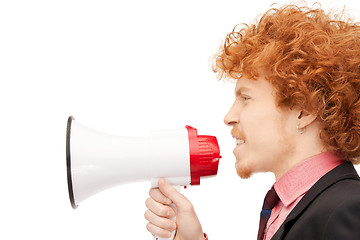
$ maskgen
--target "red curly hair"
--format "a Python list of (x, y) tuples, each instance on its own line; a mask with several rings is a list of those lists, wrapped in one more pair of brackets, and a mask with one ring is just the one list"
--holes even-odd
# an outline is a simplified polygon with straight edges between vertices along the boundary
[(213, 59), (213, 69), (219, 79), (229, 78), (237, 80), (244, 76), (255, 80), (260, 74), (264, 74), (276, 91), (276, 100), (279, 107), (298, 107), (309, 112), (317, 114), (321, 123), (320, 138), (328, 151), (339, 152), (355, 164), (360, 163), (360, 24), (345, 18), (343, 12), (339, 15), (333, 17), (325, 12), (319, 7), (310, 8), (287, 5), (282, 7), (271, 9), (261, 16), (257, 23), (250, 25), (243, 24), (235, 27), (232, 32), (227, 35), (224, 45)]

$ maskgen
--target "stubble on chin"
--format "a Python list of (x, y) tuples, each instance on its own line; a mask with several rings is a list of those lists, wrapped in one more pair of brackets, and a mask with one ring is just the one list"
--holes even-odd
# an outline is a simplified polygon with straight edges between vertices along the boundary
[(247, 179), (251, 177), (253, 172), (249, 166), (247, 165), (249, 164), (241, 163), (237, 162), (235, 165), (236, 170), (239, 177), (243, 179)]

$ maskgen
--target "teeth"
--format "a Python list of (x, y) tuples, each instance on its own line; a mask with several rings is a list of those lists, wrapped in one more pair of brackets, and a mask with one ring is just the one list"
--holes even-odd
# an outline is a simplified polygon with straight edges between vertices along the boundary
[(236, 139), (236, 145), (239, 145), (244, 143), (246, 142), (242, 139)]

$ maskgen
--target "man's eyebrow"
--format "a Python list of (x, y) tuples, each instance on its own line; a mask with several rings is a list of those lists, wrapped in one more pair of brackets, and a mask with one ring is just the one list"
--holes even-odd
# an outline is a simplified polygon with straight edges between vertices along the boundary
[(241, 87), (237, 89), (236, 90), (235, 95), (238, 96), (242, 95), (243, 92), (247, 92), (251, 90), (250, 88), (246, 87)]

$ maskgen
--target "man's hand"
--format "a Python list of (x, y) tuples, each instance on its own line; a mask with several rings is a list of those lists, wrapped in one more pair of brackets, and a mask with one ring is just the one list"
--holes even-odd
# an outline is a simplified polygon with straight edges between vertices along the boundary
[[(149, 210), (145, 211), (145, 217), (149, 222), (147, 226), (148, 231), (155, 235), (165, 238), (169, 238), (171, 235), (171, 231), (178, 229), (174, 239), (175, 240), (203, 240), (204, 236), (201, 225), (195, 212), (192, 203), (181, 194), (173, 187), (167, 183), (162, 177), (158, 182), (159, 188), (152, 188), (149, 193), (150, 197), (146, 201), (146, 206)], [(177, 208), (176, 223), (170, 219), (175, 216), (175, 212), (169, 205), (173, 202)]]

